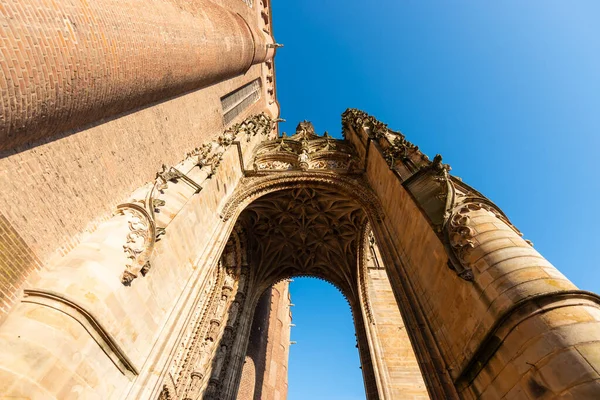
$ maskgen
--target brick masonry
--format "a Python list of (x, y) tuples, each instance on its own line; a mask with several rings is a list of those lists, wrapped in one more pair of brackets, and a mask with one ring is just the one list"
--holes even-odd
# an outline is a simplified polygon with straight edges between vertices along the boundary
[(287, 399), (288, 381), (288, 368), (290, 333), (291, 314), (289, 306), (290, 301), (289, 294), (289, 283), (285, 281), (275, 285), (264, 293), (257, 304), (246, 355), (237, 400), (283, 400)]
[(49, 137), (159, 101), (219, 82), (247, 71), (252, 64), (259, 64), (266, 61), (268, 36), (261, 31), (253, 10), (239, 0), (224, 0), (217, 3), (207, 0), (180, 1), (174, 0), (129, 1), (109, 0), (59, 2), (33, 0), (3, 1), (0, 10), (0, 52), (0, 151), (41, 138)]
[(3, 214), (0, 213), (0, 321), (17, 298), (18, 291), (21, 286), (28, 275), (29, 271), (40, 269), (41, 263), (33, 251), (29, 247)]
[[(116, 205), (125, 201), (134, 190), (154, 178), (162, 164), (175, 165), (189, 151), (221, 133), (224, 128), (223, 117), (220, 111), (220, 97), (254, 79), (261, 74), (261, 66), (255, 66), (246, 74), (223, 83), (170, 100), (60, 139), (17, 149), (0, 159), (0, 183), (4, 189), (0, 193), (0, 206), (8, 223), (18, 232), (30, 250), (41, 263), (48, 264), (67, 253), (102, 222), (112, 215)], [(237, 117), (233, 123), (265, 108), (263, 98)], [(22, 264), (24, 277), (36, 267)], [(14, 297), (15, 289), (6, 288), (3, 297)]]

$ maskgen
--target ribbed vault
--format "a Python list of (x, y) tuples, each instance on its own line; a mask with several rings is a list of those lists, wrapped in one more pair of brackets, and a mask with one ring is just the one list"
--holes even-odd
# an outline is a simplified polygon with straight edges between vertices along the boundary
[(346, 296), (354, 297), (357, 279), (357, 253), (361, 229), (368, 220), (359, 203), (335, 190), (302, 186), (297, 188), (283, 190), (270, 193), (256, 200), (248, 206), (240, 216), (239, 222), (245, 225), (248, 232), (250, 254), (254, 270), (254, 278), (259, 285), (269, 285), (283, 278), (293, 276), (314, 276), (327, 280), (341, 289)]

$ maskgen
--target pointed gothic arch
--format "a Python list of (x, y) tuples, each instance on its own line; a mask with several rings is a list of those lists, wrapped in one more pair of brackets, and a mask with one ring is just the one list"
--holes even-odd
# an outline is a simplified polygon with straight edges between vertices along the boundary
[[(24, 298), (0, 327), (0, 345), (12, 352), (0, 360), (0, 382), (12, 382), (7, 392), (20, 397), (36, 391), (57, 399), (63, 395), (40, 377), (27, 377), (26, 371), (37, 367), (28, 354), (43, 354), (48, 371), (56, 371), (74, 352), (96, 361), (83, 376), (82, 394), (157, 399), (236, 399), (255, 305), (261, 290), (287, 277), (304, 274), (324, 278), (338, 286), (352, 304), (368, 399), (414, 398), (426, 392), (413, 393), (401, 378), (397, 354), (414, 351), (412, 370), (421, 374), (430, 399), (512, 398), (521, 393), (551, 398), (566, 393), (594, 393), (598, 381), (596, 352), (600, 337), (600, 300), (596, 294), (580, 291), (538, 253), (492, 202), (451, 174), (439, 155), (431, 161), (402, 135), (361, 111), (348, 109), (342, 117), (345, 140), (316, 135), (310, 123), (302, 122), (292, 137), (275, 138), (273, 120), (265, 114), (252, 116), (187, 154), (185, 161), (159, 171), (154, 182), (139, 188), (118, 212), (51, 268), (38, 273), (26, 289)], [(548, 373), (566, 359), (579, 373), (548, 380)], [(52, 353), (38, 336), (51, 337), (53, 348), (66, 349), (63, 353)], [(68, 334), (54, 335), (57, 326), (80, 337), (76, 343)], [(10, 363), (10, 357), (24, 360), (19, 364)]]

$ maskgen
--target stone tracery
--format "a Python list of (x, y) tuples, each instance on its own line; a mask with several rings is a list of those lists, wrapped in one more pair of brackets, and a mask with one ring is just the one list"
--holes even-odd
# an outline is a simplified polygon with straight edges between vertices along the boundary
[(263, 281), (273, 282), (286, 275), (315, 275), (325, 277), (346, 290), (353, 290), (352, 279), (355, 273), (354, 268), (360, 229), (366, 223), (366, 215), (359, 204), (333, 190), (306, 188), (299, 188), (271, 193), (253, 202), (244, 212), (240, 218), (252, 233), (252, 253), (257, 263), (257, 273)]
[(305, 121), (298, 124), (295, 134), (290, 137), (284, 136), (275, 140), (265, 142), (257, 148), (254, 163), (255, 172), (300, 170), (304, 171), (311, 170), (332, 170), (343, 173), (349, 173), (356, 172), (358, 163), (355, 150), (348, 142), (332, 139), (326, 132), (322, 137), (316, 134), (312, 123)]

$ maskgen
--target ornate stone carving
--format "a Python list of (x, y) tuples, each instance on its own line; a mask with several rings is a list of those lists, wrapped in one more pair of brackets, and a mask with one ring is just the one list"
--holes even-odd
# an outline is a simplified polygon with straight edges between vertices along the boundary
[(210, 328), (210, 317), (213, 313), (220, 295), (224, 272), (221, 268), (216, 268), (214, 278), (209, 282), (210, 286), (210, 292), (205, 296), (201, 297), (184, 334), (178, 346), (178, 350), (174, 358), (171, 363), (170, 373), (174, 381), (179, 392), (185, 393), (191, 378), (191, 374), (198, 371), (203, 372), (204, 368), (212, 353), (212, 341), (206, 341), (207, 332)]
[(306, 149), (303, 149), (301, 153), (298, 157), (298, 164), (300, 168), (304, 171), (308, 170), (309, 162), (309, 157), (308, 153)]
[[(150, 269), (150, 263), (149, 259), (158, 238), (165, 233), (165, 227), (156, 227), (154, 212), (160, 212), (161, 207), (165, 206), (165, 201), (156, 196), (168, 189), (168, 183), (182, 179), (195, 188), (197, 193), (202, 189), (201, 185), (176, 168), (163, 164), (155, 179), (153, 186), (148, 191), (144, 200), (136, 201), (118, 206), (115, 214), (127, 215), (130, 231), (123, 247), (128, 259), (125, 270), (121, 277), (121, 282), (128, 287), (140, 272), (144, 276)], [(264, 113), (252, 116), (240, 123), (233, 126), (220, 136), (216, 141), (204, 144), (185, 155), (189, 158), (196, 158), (196, 165), (201, 167), (209, 166), (210, 170), (208, 174), (209, 179), (215, 173), (222, 159), (223, 154), (239, 135), (246, 135), (250, 137), (260, 134), (267, 135), (271, 133), (275, 125), (271, 118)]]
[(457, 273), (462, 278), (469, 281), (473, 280), (473, 274), (470, 265), (467, 260), (468, 253), (474, 248), (473, 240), (473, 232), (469, 225), (470, 218), (468, 215), (472, 209), (478, 209), (475, 204), (467, 204), (462, 206), (452, 214), (447, 223), (447, 228), (448, 241), (451, 247), (454, 260), (452, 260), (450, 265)]
[[(453, 177), (449, 174), (450, 166), (442, 162), (442, 158), (438, 153), (432, 161), (419, 151), (418, 147), (409, 142), (402, 133), (394, 131), (373, 117), (359, 110), (353, 109), (347, 109), (342, 116), (343, 128), (366, 133), (368, 137), (377, 142), (382, 150), (382, 154), (392, 170), (401, 162), (408, 171), (413, 174), (419, 171), (437, 184), (441, 188), (435, 197), (445, 203), (443, 208), (444, 214), (433, 218), (434, 213), (430, 214), (432, 219), (442, 223), (435, 222), (437, 230), (443, 238), (448, 251), (449, 265), (460, 277), (466, 280), (473, 280), (473, 273), (468, 257), (474, 246), (473, 238), (474, 233), (470, 227), (469, 214), (473, 211), (485, 208), (513, 228), (516, 232), (520, 234), (518, 230), (512, 226), (504, 214), (490, 201), (480, 193), (462, 182), (459, 178)], [(425, 188), (425, 183), (420, 186)]]
[[(274, 192), (263, 196), (248, 206), (240, 218), (252, 232), (251, 241), (254, 258), (258, 264), (254, 268), (263, 281), (274, 282), (286, 275), (304, 275), (323, 276), (322, 271), (329, 271), (325, 276), (339, 287), (346, 291), (352, 287), (351, 278), (357, 274), (355, 269), (360, 230), (367, 217), (360, 204), (334, 190), (299, 188)], [(335, 265), (334, 269), (329, 267)]]
[(262, 162), (258, 164), (256, 169), (261, 170), (289, 170), (293, 168), (293, 166), (291, 163), (278, 160), (271, 160), (273, 161), (268, 161)]
[(211, 293), (204, 304), (199, 304), (181, 341), (177, 355), (171, 364), (170, 375), (175, 377), (178, 399), (198, 399), (203, 389), (205, 398), (211, 394), (218, 399), (220, 388), (219, 379), (226, 369), (230, 356), (230, 352), (237, 334), (240, 313), (245, 303), (245, 292), (247, 281), (246, 254), (247, 248), (245, 232), (240, 227), (236, 227), (230, 237), (216, 269), (216, 275), (211, 286)]
[(125, 270), (122, 275), (121, 282), (127, 286), (143, 271), (144, 274), (150, 269), (149, 258), (153, 250), (156, 239), (156, 227), (153, 218), (143, 206), (135, 203), (126, 203), (117, 206), (117, 214), (121, 214), (127, 217), (130, 232), (127, 236), (125, 245), (123, 247), (128, 259)]
[(475, 233), (471, 227), (470, 219), (472, 212), (484, 209), (489, 212), (512, 228), (517, 234), (522, 235), (510, 222), (497, 206), (470, 187), (452, 177), (447, 173), (449, 166), (441, 163), (441, 157), (436, 156), (431, 168), (437, 168), (447, 185), (446, 204), (446, 209), (443, 227), (443, 237), (448, 250), (450, 268), (456, 271), (459, 276), (468, 281), (472, 281), (474, 277), (472, 270), (472, 266), (469, 256), (475, 246), (473, 241)]
[(181, 177), (182, 176), (182, 172), (172, 167), (166, 166), (168, 165), (163, 164), (161, 167), (161, 171), (157, 172), (157, 179), (159, 178), (161, 179), (166, 183), (170, 181), (174, 181)]
[(316, 160), (310, 163), (309, 169), (328, 169), (333, 170), (337, 169), (342, 170), (350, 170), (350, 160), (335, 160), (329, 159), (331, 160)]
[(227, 346), (223, 345), (221, 346), (220, 346), (215, 358), (215, 364), (211, 375), (211, 379), (213, 379), (218, 380), (222, 370), (223, 365), (225, 361), (225, 357), (227, 356)]
[(212, 148), (212, 143), (206, 143), (201, 146), (196, 148), (190, 152), (186, 154), (186, 158), (194, 158), (197, 166), (202, 167), (208, 163), (208, 156)]
[(321, 188), (330, 190), (334, 188), (340, 193), (354, 199), (363, 206), (369, 215), (376, 220), (383, 220), (382, 208), (377, 198), (367, 186), (363, 184), (360, 178), (352, 178), (339, 174), (333, 175), (329, 173), (314, 171), (310, 173), (294, 172), (281, 176), (264, 176), (247, 178), (242, 181), (240, 186), (225, 205), (221, 213), (221, 219), (227, 220), (235, 215), (254, 200), (268, 193), (283, 190), (296, 188), (303, 185), (307, 185), (316, 189)]
[(342, 115), (342, 120), (343, 130), (350, 129), (357, 131), (363, 130), (371, 139), (378, 143), (382, 150), (384, 157), (391, 169), (395, 168), (399, 162), (403, 163), (409, 171), (415, 172), (424, 167), (430, 166), (431, 162), (428, 157), (421, 152), (418, 147), (411, 143), (406, 138), (401, 132), (392, 130), (385, 124), (364, 112), (356, 109), (347, 109)]
[(324, 169), (337, 170), (342, 173), (351, 173), (355, 171), (354, 167), (358, 164), (355, 151), (350, 143), (333, 139), (327, 135), (320, 136), (315, 133), (313, 125), (309, 121), (304, 121), (299, 124), (294, 135), (263, 143), (256, 151), (254, 163), (256, 171), (263, 173), (273, 170), (286, 170), (296, 169), (304, 171), (311, 169)]
[(228, 317), (227, 324), (228, 327), (232, 327), (236, 323), (239, 309), (240, 305), (240, 301), (234, 301), (231, 305), (229, 311)]

